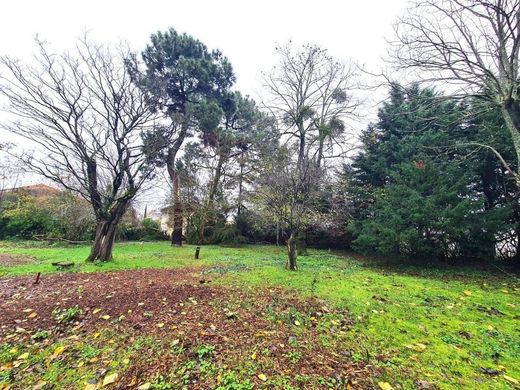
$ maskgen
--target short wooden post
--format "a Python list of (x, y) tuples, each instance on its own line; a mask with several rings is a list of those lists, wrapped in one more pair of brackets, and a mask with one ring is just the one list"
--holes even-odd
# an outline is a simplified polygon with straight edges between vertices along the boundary
[(39, 284), (41, 273), (42, 272), (38, 272), (36, 278), (36, 279), (34, 283), (35, 284)]
[(195, 252), (195, 259), (199, 259), (200, 250), (200, 246), (197, 246)]

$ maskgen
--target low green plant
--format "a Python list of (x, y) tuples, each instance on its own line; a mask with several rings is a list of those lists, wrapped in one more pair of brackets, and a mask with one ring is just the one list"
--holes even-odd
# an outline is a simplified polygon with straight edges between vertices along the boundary
[(70, 322), (76, 319), (80, 316), (81, 312), (80, 306), (76, 305), (75, 306), (68, 308), (57, 308), (53, 310), (52, 314), (55, 320), (59, 323), (63, 323)]
[(47, 330), (40, 330), (31, 336), (32, 339), (36, 341), (40, 341), (44, 340), (48, 338), (50, 334)]
[(240, 381), (237, 376), (234, 372), (228, 371), (223, 374), (220, 381), (219, 385), (214, 390), (252, 390), (253, 386), (249, 380)]

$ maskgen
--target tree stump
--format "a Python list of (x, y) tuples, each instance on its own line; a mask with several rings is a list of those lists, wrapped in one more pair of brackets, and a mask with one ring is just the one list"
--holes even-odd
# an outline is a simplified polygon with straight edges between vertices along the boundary
[(67, 262), (59, 261), (61, 262), (56, 262), (50, 263), (54, 266), (59, 270), (63, 270), (72, 268), (74, 265), (74, 263), (72, 262)]

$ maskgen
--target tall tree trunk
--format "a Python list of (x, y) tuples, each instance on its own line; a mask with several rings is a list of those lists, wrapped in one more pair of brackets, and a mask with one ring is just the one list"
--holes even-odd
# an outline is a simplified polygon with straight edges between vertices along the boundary
[(510, 101), (506, 101), (502, 107), (501, 111), (505, 121), (507, 129), (508, 129), (512, 139), (515, 152), (517, 159), (517, 168), (515, 180), (520, 190), (520, 104), (514, 100), (510, 99)]
[(297, 270), (297, 259), (296, 240), (292, 231), (289, 238), (287, 241), (287, 248), (288, 260), (286, 265), (286, 269), (291, 270)]
[(239, 186), (237, 203), (237, 216), (241, 216), (242, 207), (243, 187), (243, 181), (244, 161), (244, 153), (243, 151), (241, 152), (240, 163)]
[(325, 137), (322, 133), (321, 135), (321, 131), (320, 129), (319, 140), (318, 151), (316, 160), (316, 164), (317, 168), (320, 168), (322, 163), (323, 157), (323, 153)]
[(297, 163), (297, 168), (299, 173), (302, 174), (303, 170), (304, 163), (306, 150), (305, 151), (306, 147), (305, 133), (301, 131), (300, 133), (299, 142), (298, 158)]
[(222, 174), (222, 169), (224, 164), (227, 159), (227, 155), (225, 153), (221, 153), (218, 160), (213, 179), (210, 185), (206, 206), (206, 210), (201, 217), (199, 229), (199, 237), (198, 244), (201, 245), (204, 243), (205, 228), (208, 221), (208, 214), (213, 214), (213, 209), (214, 201), (218, 188)]
[(189, 126), (187, 122), (181, 124), (181, 129), (177, 137), (168, 151), (166, 164), (169, 176), (172, 182), (173, 204), (173, 230), (171, 236), (171, 246), (182, 246), (183, 226), (183, 213), (182, 200), (180, 194), (180, 189), (179, 174), (175, 166), (176, 160), (176, 156), (186, 138)]
[(183, 214), (182, 203), (180, 194), (180, 190), (179, 175), (177, 169), (171, 169), (168, 167), (169, 174), (172, 181), (173, 205), (173, 230), (171, 236), (171, 246), (182, 246), (183, 222)]

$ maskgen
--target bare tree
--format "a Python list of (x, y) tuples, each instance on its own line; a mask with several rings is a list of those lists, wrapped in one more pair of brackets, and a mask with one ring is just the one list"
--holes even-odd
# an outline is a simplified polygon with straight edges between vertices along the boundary
[(112, 259), (112, 248), (118, 223), (136, 194), (153, 172), (153, 168), (142, 151), (141, 133), (155, 126), (155, 116), (149, 109), (144, 94), (133, 84), (124, 62), (129, 54), (128, 50), (122, 46), (114, 50), (104, 46), (94, 44), (86, 39), (81, 40), (73, 53), (54, 54), (50, 52), (45, 43), (37, 40), (38, 50), (34, 64), (23, 64), (19, 61), (8, 57), (0, 57), (3, 72), (0, 78), (0, 93), (9, 100), (6, 109), (9, 119), (1, 124), (3, 128), (28, 140), (35, 148), (34, 154), (19, 156), (28, 169), (78, 194), (91, 204), (97, 221), (96, 234), (88, 260), (106, 261)]
[(326, 50), (314, 45), (305, 45), (295, 48), (291, 42), (276, 49), (280, 57), (280, 63), (264, 76), (264, 83), (268, 97), (263, 103), (278, 120), (282, 137), (290, 143), (296, 141), (298, 150), (298, 170), (305, 166), (305, 158), (310, 158), (317, 167), (321, 167), (326, 159), (342, 156), (351, 148), (345, 141), (346, 120), (354, 117), (359, 101), (353, 97), (353, 92), (357, 87), (355, 68), (352, 64), (347, 64), (335, 59), (328, 54)]
[[(417, 0), (396, 25), (396, 40), (393, 44), (392, 55), (398, 66), (406, 71), (415, 69), (421, 71), (418, 76), (427, 81), (439, 81), (455, 86), (454, 96), (476, 96), (484, 103), (500, 109), (513, 141), (518, 161), (520, 162), (520, 90), (519, 67), (520, 33), (520, 0)], [(501, 162), (512, 175), (520, 187), (520, 163), (515, 172), (492, 145), (475, 144), (474, 146), (488, 148), (497, 155)]]

